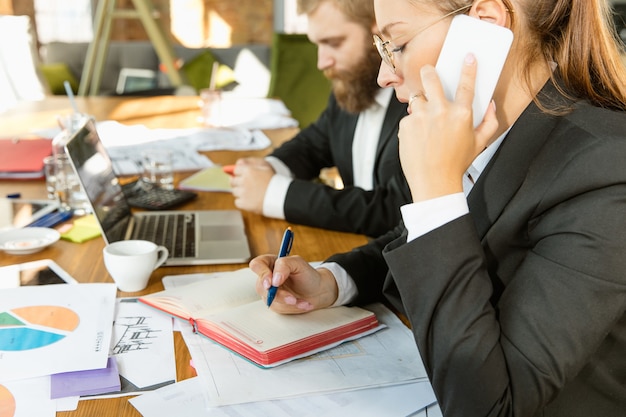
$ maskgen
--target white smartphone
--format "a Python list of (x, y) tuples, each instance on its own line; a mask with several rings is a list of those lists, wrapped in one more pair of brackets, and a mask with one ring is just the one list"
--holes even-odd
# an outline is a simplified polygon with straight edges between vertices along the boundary
[(477, 61), (477, 70), (473, 108), (474, 127), (478, 126), (482, 121), (489, 105), (513, 40), (513, 34), (509, 29), (465, 15), (458, 15), (453, 18), (438, 59), (436, 69), (444, 89), (446, 98), (453, 100), (455, 96), (464, 60), (468, 53), (473, 53)]

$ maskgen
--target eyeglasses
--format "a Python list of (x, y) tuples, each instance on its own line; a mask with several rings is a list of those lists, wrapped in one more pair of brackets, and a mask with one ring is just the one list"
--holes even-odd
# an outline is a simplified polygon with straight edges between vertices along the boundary
[[(394, 53), (400, 50), (398, 47), (390, 50), (388, 48), (392, 40), (384, 41), (377, 35), (375, 33), (373, 36), (375, 46), (382, 59), (392, 70), (395, 74), (396, 69), (394, 61)], [(438, 19), (422, 28), (412, 34), (412, 38), (416, 37), (417, 35), (426, 30), (445, 19), (451, 16), (464, 11), (472, 7), (472, 4), (467, 5), (452, 11), (444, 15)]]

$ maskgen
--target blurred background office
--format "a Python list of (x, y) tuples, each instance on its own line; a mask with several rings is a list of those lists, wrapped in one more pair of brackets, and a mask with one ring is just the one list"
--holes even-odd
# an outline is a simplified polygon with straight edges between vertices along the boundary
[[(217, 70), (214, 79), (217, 88), (245, 96), (260, 97), (277, 97), (283, 100), (303, 128), (314, 120), (325, 106), (330, 86), (316, 67), (316, 49), (306, 38), (306, 17), (296, 15), (296, 0), (0, 0), (0, 89), (3, 93), (0, 99), (0, 113), (21, 100), (38, 100), (49, 94), (64, 94), (63, 81), (68, 80), (76, 94), (79, 90), (89, 46), (94, 40), (98, 7), (111, 1), (117, 12), (136, 8), (137, 2), (149, 5), (152, 17), (163, 30), (164, 36), (174, 55), (176, 68), (191, 89), (180, 90), (154, 46), (141, 20), (120, 14), (112, 20), (102, 71), (95, 88), (85, 89), (91, 80), (82, 79), (86, 94), (113, 95), (118, 94), (139, 95), (173, 94), (178, 91), (195, 92), (208, 86), (213, 69)], [(609, 0), (613, 6), (618, 34), (626, 42), (626, 0)]]
[[(144, 95), (175, 92), (166, 67), (158, 55), (142, 21), (122, 12), (137, 9), (137, 2), (149, 5), (152, 16), (163, 32), (176, 57), (175, 64), (189, 85), (197, 92), (208, 85), (214, 62), (218, 62), (217, 87), (247, 96), (261, 97), (287, 95), (296, 80), (307, 81), (313, 98), (303, 105), (291, 97), (280, 97), (292, 111), (302, 128), (314, 119), (325, 105), (330, 86), (316, 68), (316, 49), (306, 38), (306, 18), (297, 15), (295, 0), (241, 0), (237, 1), (214, 0), (112, 0), (118, 17), (112, 19), (101, 79), (98, 84), (97, 95), (123, 94)], [(110, 0), (0, 0), (0, 89), (12, 92), (13, 97), (0, 104), (0, 112), (23, 99), (39, 99), (48, 94), (64, 94), (63, 81), (68, 80), (77, 94), (89, 45), (94, 39), (98, 7)], [(125, 91), (119, 91), (120, 75), (129, 70), (145, 70), (137, 73), (148, 79), (138, 80)], [(295, 52), (275, 51), (279, 48), (294, 48)], [(294, 62), (294, 56), (302, 58), (303, 63)]]

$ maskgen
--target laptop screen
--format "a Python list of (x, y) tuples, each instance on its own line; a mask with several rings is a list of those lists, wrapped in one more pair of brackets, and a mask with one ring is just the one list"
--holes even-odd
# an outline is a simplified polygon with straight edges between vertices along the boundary
[(97, 134), (94, 121), (90, 119), (74, 133), (66, 145), (66, 151), (71, 161), (90, 202), (94, 214), (98, 220), (107, 243), (123, 240), (131, 218), (131, 210), (125, 198), (122, 188), (114, 171), (111, 160)]

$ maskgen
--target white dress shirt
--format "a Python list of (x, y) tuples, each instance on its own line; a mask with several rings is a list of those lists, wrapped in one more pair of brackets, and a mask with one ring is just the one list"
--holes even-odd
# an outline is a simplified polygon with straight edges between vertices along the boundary
[[(370, 107), (359, 114), (354, 134), (352, 150), (353, 156), (353, 174), (355, 186), (368, 190), (373, 189), (374, 168), (378, 144), (382, 127), (390, 100), (394, 89), (388, 88), (380, 89), (375, 98), (374, 102)], [(284, 219), (284, 205), (288, 189), (293, 179), (293, 174), (290, 170), (280, 159), (270, 156), (265, 159), (274, 169), (276, 173), (270, 181), (264, 197), (262, 212), (265, 217)]]

